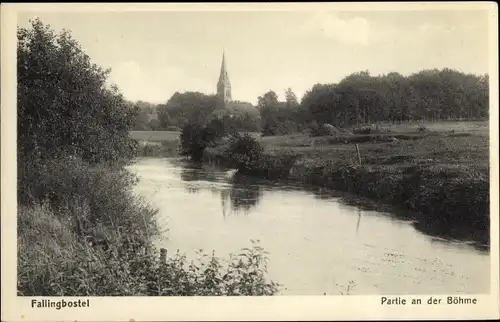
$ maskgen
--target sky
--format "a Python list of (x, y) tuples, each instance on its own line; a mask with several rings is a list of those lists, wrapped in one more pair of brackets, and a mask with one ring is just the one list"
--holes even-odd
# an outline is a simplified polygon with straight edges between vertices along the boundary
[(430, 68), (453, 68), (466, 73), (483, 74), (488, 72), (489, 47), (488, 24), (488, 11), (442, 11), (332, 11), (216, 11), (52, 12), (46, 10), (37, 12), (22, 12), (18, 14), (18, 26), (28, 27), (30, 18), (38, 17), (57, 31), (68, 28), (95, 64), (111, 69), (110, 82), (116, 84), (127, 99), (164, 104), (175, 92), (198, 91), (208, 94), (215, 93), (223, 50), (225, 54), (234, 99), (256, 103), (257, 97), (272, 89), (284, 100), (284, 90), (289, 87), (300, 97), (316, 83), (335, 83), (352, 73), (367, 70), (373, 75), (397, 72), (406, 75)]

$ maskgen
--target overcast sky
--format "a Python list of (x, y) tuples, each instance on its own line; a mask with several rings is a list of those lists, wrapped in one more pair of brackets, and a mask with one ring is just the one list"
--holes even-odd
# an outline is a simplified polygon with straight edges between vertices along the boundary
[(117, 84), (127, 99), (158, 103), (167, 101), (175, 91), (200, 91), (207, 94), (216, 92), (222, 53), (224, 47), (234, 99), (256, 102), (258, 96), (272, 89), (283, 99), (284, 88), (291, 87), (299, 97), (316, 83), (333, 83), (354, 72), (367, 70), (373, 75), (397, 72), (407, 75), (423, 69), (449, 67), (469, 73), (482, 74), (488, 72), (488, 11), (354, 11), (235, 12), (220, 12), (104, 12), (72, 13), (28, 12), (18, 15), (18, 25), (28, 26), (28, 18), (38, 17), (56, 30), (69, 29), (95, 63), (112, 70), (110, 81)]

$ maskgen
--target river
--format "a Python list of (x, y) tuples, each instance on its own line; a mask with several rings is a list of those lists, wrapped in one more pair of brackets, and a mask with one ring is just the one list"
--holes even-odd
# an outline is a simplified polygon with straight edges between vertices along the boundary
[(250, 239), (259, 240), (260, 245), (269, 253), (268, 273), (271, 279), (283, 285), (281, 295), (338, 295), (345, 292), (351, 282), (349, 294), (360, 295), (391, 294), (452, 294), (489, 293), (490, 263), (490, 254), (467, 243), (452, 241), (429, 235), (417, 229), (411, 221), (398, 219), (390, 214), (345, 202), (341, 196), (331, 191), (315, 192), (300, 186), (286, 186), (270, 182), (255, 182), (249, 179), (234, 179), (229, 172), (215, 169), (211, 167), (196, 168), (178, 159), (168, 158), (143, 158), (130, 167), (140, 178), (135, 191), (160, 210), (158, 216), (161, 227), (168, 230), (164, 239), (157, 242), (157, 246), (167, 248), (170, 254), (178, 249), (189, 257), (195, 258), (195, 250), (202, 249), (211, 254), (213, 249), (216, 255), (227, 258), (229, 253), (238, 253), (241, 248), (251, 246)]

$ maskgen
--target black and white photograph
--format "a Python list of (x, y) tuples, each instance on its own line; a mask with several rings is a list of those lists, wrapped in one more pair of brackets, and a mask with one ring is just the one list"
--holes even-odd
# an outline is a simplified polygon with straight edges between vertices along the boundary
[[(13, 321), (41, 314), (66, 314), (97, 306), (98, 298), (211, 298), (260, 298), (319, 297), (334, 302), (339, 299), (373, 298), (367, 307), (376, 309), (423, 310), (474, 311), (474, 305), (487, 305), (498, 319), (498, 67), (497, 29), (498, 9), (493, 3), (434, 3), (411, 9), (386, 3), (343, 7), (339, 4), (255, 3), (245, 11), (245, 4), (186, 4), (178, 8), (165, 3), (160, 11), (146, 5), (121, 10), (118, 4), (108, 11), (104, 4), (77, 10), (69, 5), (1, 5), (15, 13), (6, 46), (7, 21), (2, 15), (2, 86), (8, 86), (4, 73), (15, 72), (9, 104), (2, 100), (2, 175), (11, 173), (8, 187), (2, 179), (2, 203), (11, 202), (12, 210), (2, 207), (2, 236), (8, 228), (10, 237), (2, 237), (2, 254), (8, 246), (13, 269), (13, 297), (24, 301), (26, 313), (8, 316)], [(365, 300), (358, 300), (352, 315), (363, 308)], [(3, 165), (8, 156), (12, 161), (12, 172)], [(113, 307), (116, 314), (133, 304)], [(326, 317), (336, 319), (334, 310)]]

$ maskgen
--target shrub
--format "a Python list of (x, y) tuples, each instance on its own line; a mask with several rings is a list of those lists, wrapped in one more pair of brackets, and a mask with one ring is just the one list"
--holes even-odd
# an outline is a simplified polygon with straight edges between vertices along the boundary
[(429, 131), (427, 127), (425, 125), (422, 124), (418, 125), (417, 130), (417, 131), (422, 132), (427, 132)]
[(328, 127), (321, 125), (317, 125), (315, 122), (314, 124), (310, 126), (310, 130), (311, 136), (316, 137), (322, 136), (326, 136), (335, 135), (336, 133), (334, 132)]
[(181, 155), (190, 157), (192, 161), (198, 162), (202, 161), (204, 150), (210, 147), (215, 147), (216, 143), (222, 138), (227, 135), (236, 135), (236, 132), (229, 128), (226, 128), (224, 123), (219, 120), (213, 120), (204, 126), (198, 123), (189, 123), (184, 126), (180, 135), (181, 145)]
[(238, 170), (243, 169), (249, 169), (257, 166), (262, 158), (263, 154), (263, 149), (258, 141), (252, 137), (248, 134), (244, 134), (243, 136), (237, 135), (233, 136), (227, 148), (224, 153), (225, 158), (230, 161), (228, 162)]
[(200, 124), (194, 123), (189, 123), (184, 126), (180, 135), (181, 147), (181, 155), (189, 157), (194, 161), (197, 162), (201, 161), (203, 155), (203, 151), (208, 145), (208, 143), (204, 137), (204, 128)]
[(364, 126), (366, 127), (353, 128), (352, 132), (354, 133), (352, 134), (373, 134), (374, 132), (372, 128), (368, 126)]

